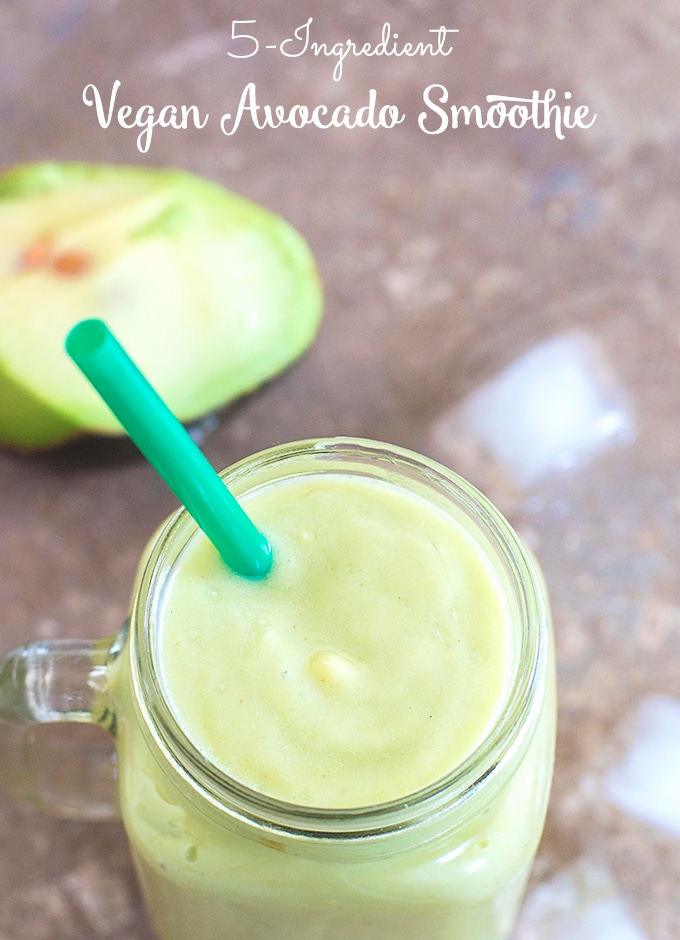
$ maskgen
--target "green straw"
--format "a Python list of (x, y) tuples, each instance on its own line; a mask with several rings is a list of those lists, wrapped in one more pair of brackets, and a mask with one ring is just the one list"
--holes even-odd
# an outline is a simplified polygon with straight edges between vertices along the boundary
[(239, 575), (255, 579), (266, 577), (272, 565), (271, 548), (266, 538), (255, 526), (185, 429), (130, 358), (104, 322), (95, 318), (79, 322), (66, 337), (66, 350), (118, 419), (133, 441), (183, 504), (218, 551), (225, 563)]

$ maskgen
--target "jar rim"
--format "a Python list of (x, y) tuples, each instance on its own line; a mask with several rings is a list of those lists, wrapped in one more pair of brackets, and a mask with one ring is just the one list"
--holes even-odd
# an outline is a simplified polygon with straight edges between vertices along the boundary
[(412, 478), (430, 494), (436, 491), (468, 514), (504, 566), (508, 583), (513, 587), (518, 614), (519, 648), (505, 707), (492, 729), (468, 757), (444, 776), (405, 797), (369, 806), (336, 809), (293, 804), (252, 789), (207, 761), (178, 722), (163, 693), (154, 632), (154, 614), (164, 581), (176, 557), (199, 528), (183, 506), (171, 517), (159, 533), (142, 572), (133, 611), (131, 654), (133, 684), (145, 727), (164, 760), (188, 783), (194, 799), (220, 816), (302, 839), (376, 840), (415, 827), (431, 831), (444, 812), (455, 815), (463, 805), (491, 795), (496, 781), (525, 749), (541, 708), (547, 670), (548, 614), (544, 592), (534, 562), (510, 524), (480, 491), (447, 467), (405, 448), (356, 437), (312, 438), (274, 446), (238, 461), (220, 474), (236, 496), (243, 494), (256, 469), (263, 480), (269, 472), (278, 481), (285, 466), (291, 475), (299, 476), (301, 460), (306, 460), (311, 472), (352, 472), (373, 475), (379, 467), (390, 469), (396, 479)]

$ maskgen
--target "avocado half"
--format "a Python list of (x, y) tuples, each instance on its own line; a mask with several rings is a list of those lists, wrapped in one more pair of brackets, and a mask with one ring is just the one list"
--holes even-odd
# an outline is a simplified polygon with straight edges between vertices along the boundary
[(214, 183), (182, 170), (76, 163), (44, 162), (13, 167), (0, 177), (0, 443), (24, 449), (46, 448), (83, 433), (121, 435), (120, 425), (65, 352), (64, 341), (73, 324), (88, 317), (105, 320), (154, 387), (181, 421), (191, 422), (251, 390), (289, 365), (312, 343), (322, 314), (323, 295), (314, 260), (302, 235), (280, 217)]

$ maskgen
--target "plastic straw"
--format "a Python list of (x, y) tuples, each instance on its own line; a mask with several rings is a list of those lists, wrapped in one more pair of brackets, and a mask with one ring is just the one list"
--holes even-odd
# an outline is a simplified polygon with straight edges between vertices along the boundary
[(66, 350), (106, 403), (142, 453), (158, 472), (213, 544), (226, 564), (239, 575), (256, 579), (266, 576), (271, 567), (272, 555), (268, 540), (255, 526), (179, 421), (133, 362), (102, 320), (91, 319), (82, 321), (72, 328), (66, 340)]

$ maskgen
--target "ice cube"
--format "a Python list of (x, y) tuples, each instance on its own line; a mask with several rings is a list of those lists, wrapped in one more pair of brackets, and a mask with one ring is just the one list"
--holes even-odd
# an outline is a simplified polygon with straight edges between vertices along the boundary
[(74, 869), (66, 874), (62, 880), (63, 889), (70, 897), (97, 937), (107, 937), (129, 927), (132, 923), (136, 913), (133, 894), (127, 875), (127, 871), (109, 867), (102, 859), (86, 859)]
[(635, 717), (634, 737), (621, 763), (609, 771), (604, 782), (605, 793), (609, 800), (634, 816), (680, 836), (680, 700), (666, 696), (656, 695), (642, 699)]
[(646, 940), (633, 919), (611, 876), (605, 869), (596, 867), (590, 862), (582, 859), (569, 869), (558, 874), (553, 879), (538, 886), (528, 897), (515, 935), (515, 940)]
[(636, 435), (631, 407), (596, 342), (584, 332), (571, 331), (554, 336), (529, 350), (435, 421), (432, 430), (434, 444), (445, 456), (454, 455), (461, 436), (471, 438), (494, 456), (522, 486), (530, 485), (549, 474), (586, 464), (612, 443), (630, 443)]

